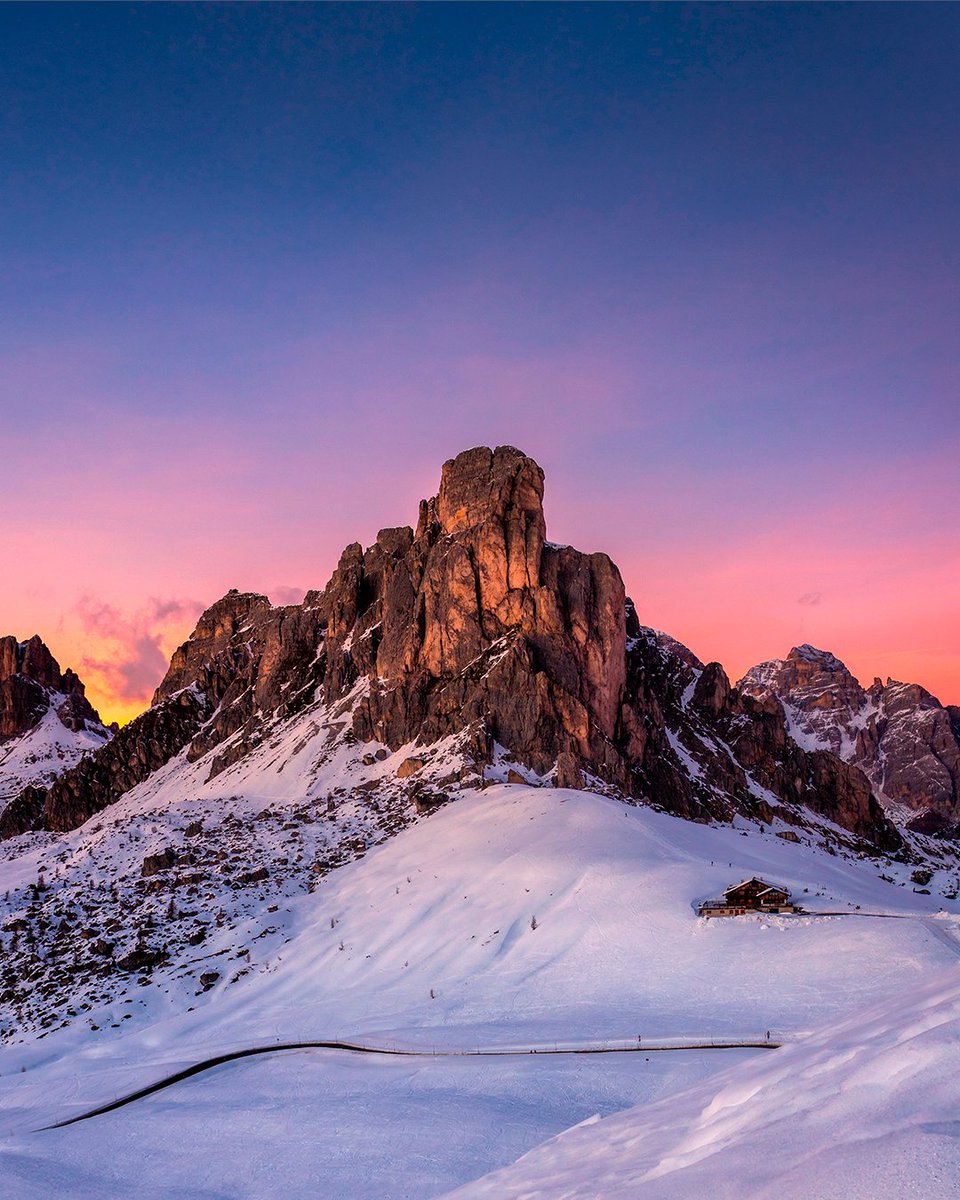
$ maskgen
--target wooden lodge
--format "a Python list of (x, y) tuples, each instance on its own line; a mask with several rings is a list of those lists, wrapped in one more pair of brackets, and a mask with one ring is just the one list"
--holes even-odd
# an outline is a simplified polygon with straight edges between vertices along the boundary
[(791, 902), (789, 893), (786, 889), (757, 877), (752, 877), (736, 884), (725, 890), (722, 898), (703, 901), (698, 908), (698, 915), (706, 917), (723, 916), (736, 916), (759, 912), (764, 913), (790, 914), (799, 911)]

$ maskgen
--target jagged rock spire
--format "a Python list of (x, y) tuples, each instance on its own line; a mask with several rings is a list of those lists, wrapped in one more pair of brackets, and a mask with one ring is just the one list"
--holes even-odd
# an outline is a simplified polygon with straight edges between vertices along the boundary
[(52, 704), (56, 703), (58, 716), (65, 727), (72, 730), (82, 729), (87, 725), (101, 727), (99, 716), (86, 699), (84, 685), (72, 670), (61, 671), (59, 664), (41, 638), (36, 635), (21, 643), (13, 636), (0, 637), (0, 742), (18, 737), (36, 725)]

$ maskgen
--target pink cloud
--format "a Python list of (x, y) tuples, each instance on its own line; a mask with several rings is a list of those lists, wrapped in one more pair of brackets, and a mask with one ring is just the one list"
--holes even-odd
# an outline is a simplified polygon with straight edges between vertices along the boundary
[(80, 673), (92, 690), (121, 705), (145, 706), (166, 670), (172, 648), (182, 640), (186, 628), (193, 624), (204, 607), (199, 601), (183, 598), (152, 598), (140, 609), (127, 616), (114, 606), (90, 595), (83, 595), (74, 608), (85, 637), (86, 645), (80, 660)]

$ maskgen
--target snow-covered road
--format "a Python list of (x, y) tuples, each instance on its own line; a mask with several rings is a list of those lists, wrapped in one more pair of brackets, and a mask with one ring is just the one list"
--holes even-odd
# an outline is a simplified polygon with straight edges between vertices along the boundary
[(336, 1041), (310, 1041), (251, 1047), (212, 1057), (160, 1078), (136, 1090), (91, 1109), (42, 1127), (38, 1132), (62, 1128), (115, 1111), (224, 1064), (247, 1058), (295, 1051), (324, 1050), (364, 1055), (415, 1058), (497, 1058), (533, 1055), (589, 1055), (630, 1054), (741, 1049), (768, 1050), (778, 1048), (782, 1043), (768, 1036), (748, 1039), (668, 1041), (659, 1039), (619, 1045), (606, 1042), (586, 1042), (580, 1045), (551, 1045), (503, 1047), (494, 1049), (443, 1049), (439, 1050), (409, 1049)]

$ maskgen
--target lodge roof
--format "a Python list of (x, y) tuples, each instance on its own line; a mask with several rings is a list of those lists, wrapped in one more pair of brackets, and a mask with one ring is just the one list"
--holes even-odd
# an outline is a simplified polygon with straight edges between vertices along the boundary
[[(725, 895), (742, 887), (749, 884), (761, 884), (766, 891), (777, 886), (759, 877), (750, 877), (740, 881), (740, 882), (729, 887), (722, 893)], [(777, 890), (785, 890), (778, 887)]]

